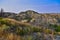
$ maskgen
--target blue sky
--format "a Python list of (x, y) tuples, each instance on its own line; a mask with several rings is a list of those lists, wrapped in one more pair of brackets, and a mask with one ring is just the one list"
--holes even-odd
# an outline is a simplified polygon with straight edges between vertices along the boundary
[(29, 10), (33, 10), (37, 12), (48, 13), (60, 13), (60, 0), (0, 0), (0, 8), (3, 8), (5, 10), (3, 11), (14, 12), (19, 12)]

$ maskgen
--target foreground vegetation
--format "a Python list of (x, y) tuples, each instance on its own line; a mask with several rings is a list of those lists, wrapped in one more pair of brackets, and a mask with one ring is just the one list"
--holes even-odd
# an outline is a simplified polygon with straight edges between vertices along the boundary
[[(48, 28), (47, 29), (43, 27), (37, 26), (37, 27), (36, 26), (33, 26), (28, 23), (22, 23), (13, 19), (9, 19), (9, 18), (2, 18), (0, 17), (0, 37), (1, 37), (1, 40), (5, 40), (6, 39), (6, 40), (41, 40), (42, 39), (43, 40), (44, 39), (44, 36), (43, 36), (44, 34), (52, 34), (52, 30)], [(60, 26), (57, 26), (57, 25), (52, 25), (51, 23), (50, 26), (54, 31), (53, 31), (53, 35), (57, 34), (57, 32), (60, 32)], [(44, 34), (41, 33), (44, 33)], [(41, 37), (42, 37), (42, 38)], [(41, 38), (41, 39), (40, 39)]]
[[(7, 18), (0, 18), (0, 34), (1, 38), (6, 38), (7, 40), (19, 40), (17, 39), (21, 40), (32, 40), (32, 35), (31, 34), (35, 32), (39, 32), (40, 34), (41, 28), (39, 27), (34, 27), (26, 23), (21, 23), (15, 20), (14, 20)], [(26, 36), (29, 35), (30, 35), (29, 38), (24, 39), (25, 34)], [(21, 38), (20, 39), (20, 37), (21, 37)], [(15, 38), (16, 38), (16, 39), (15, 39)]]

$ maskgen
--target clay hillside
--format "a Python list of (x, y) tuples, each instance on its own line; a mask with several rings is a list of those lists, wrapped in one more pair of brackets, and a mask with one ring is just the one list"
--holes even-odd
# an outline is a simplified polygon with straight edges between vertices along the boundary
[(7, 12), (3, 12), (3, 10), (1, 10), (0, 15), (0, 40), (46, 40), (44, 39), (49, 40), (53, 40), (55, 37), (55, 35), (60, 35), (60, 13), (40, 13), (30, 10), (23, 12), (17, 13)]

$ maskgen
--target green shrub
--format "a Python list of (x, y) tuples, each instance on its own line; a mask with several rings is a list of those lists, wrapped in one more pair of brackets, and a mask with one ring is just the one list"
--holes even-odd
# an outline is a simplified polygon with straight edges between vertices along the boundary
[(53, 25), (52, 24), (50, 25), (52, 28), (53, 29), (57, 32), (60, 32), (60, 25), (55, 25), (57, 24)]
[(42, 30), (38, 27), (33, 27), (33, 32), (40, 32)]

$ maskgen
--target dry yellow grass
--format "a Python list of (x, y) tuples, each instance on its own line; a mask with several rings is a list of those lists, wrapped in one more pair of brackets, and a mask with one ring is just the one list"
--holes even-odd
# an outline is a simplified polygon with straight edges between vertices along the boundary
[(13, 19), (5, 18), (2, 20), (6, 20), (6, 22), (10, 23), (16, 25), (14, 24), (18, 25), (22, 25), (27, 26), (25, 25), (30, 26), (30, 24), (29, 23), (25, 23), (18, 21), (17, 21)]

